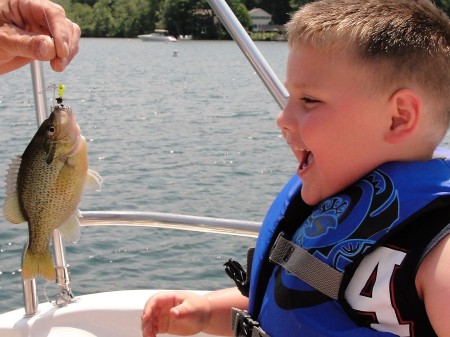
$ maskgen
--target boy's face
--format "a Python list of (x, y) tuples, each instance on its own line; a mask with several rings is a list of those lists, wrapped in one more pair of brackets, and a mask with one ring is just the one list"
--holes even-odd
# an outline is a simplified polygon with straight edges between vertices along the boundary
[(388, 95), (370, 89), (370, 75), (368, 71), (359, 66), (348, 57), (329, 54), (322, 50), (303, 45), (291, 48), (288, 58), (286, 84), (290, 97), (287, 106), (278, 116), (277, 123), (299, 163), (298, 174), (303, 181), (302, 196), (306, 203), (313, 205), (340, 191), (389, 159), (387, 153), (386, 131), (390, 129), (392, 121), (389, 114), (390, 104)]

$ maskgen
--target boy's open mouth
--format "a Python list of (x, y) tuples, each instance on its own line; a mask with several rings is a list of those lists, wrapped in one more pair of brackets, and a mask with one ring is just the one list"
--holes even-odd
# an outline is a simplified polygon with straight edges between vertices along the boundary
[(301, 173), (310, 166), (313, 161), (314, 157), (311, 151), (303, 149), (299, 149), (300, 152), (301, 150), (302, 155), (302, 159), (299, 165), (298, 171), (299, 175)]

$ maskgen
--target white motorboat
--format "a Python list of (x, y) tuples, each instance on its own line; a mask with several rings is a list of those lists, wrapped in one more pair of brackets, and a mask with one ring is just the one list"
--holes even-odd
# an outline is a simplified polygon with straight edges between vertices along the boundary
[(157, 29), (152, 33), (150, 34), (138, 35), (138, 38), (144, 41), (169, 42), (176, 42), (177, 40), (174, 36), (170, 35), (168, 31), (166, 30), (161, 29)]

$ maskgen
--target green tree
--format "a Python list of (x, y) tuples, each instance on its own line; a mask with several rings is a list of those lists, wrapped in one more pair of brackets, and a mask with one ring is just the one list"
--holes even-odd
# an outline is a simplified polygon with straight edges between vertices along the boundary
[[(220, 25), (216, 25), (214, 19), (214, 14), (206, 0), (165, 0), (161, 9), (162, 15), (162, 19), (160, 23), (174, 35), (191, 35), (195, 38), (202, 39), (226, 38), (227, 34)], [(230, 7), (244, 26), (244, 27), (250, 27), (250, 20), (246, 7), (238, 0), (227, 0)]]
[(281, 25), (286, 23), (290, 18), (290, 13), (292, 12), (292, 8), (290, 2), (290, 0), (280, 0), (276, 1), (265, 1), (268, 2), (268, 10), (272, 15), (272, 22), (275, 24)]
[(181, 35), (192, 35), (194, 30), (194, 14), (198, 7), (198, 1), (194, 0), (165, 0), (162, 6), (161, 11), (161, 19), (158, 23), (162, 26), (158, 28), (165, 28), (169, 30), (171, 34), (176, 36)]
[(293, 11), (297, 10), (299, 7), (304, 5), (310, 2), (315, 1), (313, 0), (291, 0), (290, 4)]
[(87, 36), (90, 37), (94, 36), (94, 26), (95, 18), (93, 8), (87, 4), (79, 3), (74, 3), (69, 14), (70, 19), (77, 23), (80, 27), (82, 31), (83, 36)]
[(119, 37), (134, 37), (141, 33), (143, 29), (140, 21), (141, 17), (140, 14), (145, 10), (148, 3), (143, 0), (116, 0), (112, 9), (112, 15), (114, 19), (114, 31), (112, 36)]
[(94, 36), (103, 37), (110, 37), (115, 35), (115, 20), (112, 13), (112, 9), (113, 1), (111, 0), (98, 0), (93, 7), (93, 15), (95, 19), (93, 26), (93, 32)]
[(436, 3), (439, 7), (443, 9), (447, 14), (448, 15), (450, 16), (450, 0), (437, 0)]
[[(150, 33), (156, 28), (163, 28), (168, 29), (172, 35), (191, 35), (195, 38), (220, 39), (229, 38), (228, 34), (221, 25), (217, 23), (215, 16), (206, 0), (66, 0), (53, 0), (64, 7), (69, 18), (78, 23), (82, 31), (82, 36), (101, 37), (133, 37), (139, 34)], [(250, 28), (251, 22), (248, 12), (248, 8), (259, 7), (264, 9), (272, 14), (274, 23), (283, 24), (287, 17), (287, 13), (295, 6), (287, 0), (226, 0), (231, 8), (245, 28)], [(306, 0), (290, 0), (296, 4)]]
[(160, 19), (160, 15), (161, 7), (163, 3), (159, 0), (144, 0), (142, 4), (142, 8), (138, 14), (138, 20), (137, 22), (138, 26), (139, 34), (146, 33), (151, 33), (155, 29), (157, 24)]
[(231, 9), (235, 14), (238, 19), (243, 26), (248, 29), (251, 25), (251, 19), (248, 13), (248, 9), (247, 8), (242, 2), (242, 0), (227, 0), (227, 2)]

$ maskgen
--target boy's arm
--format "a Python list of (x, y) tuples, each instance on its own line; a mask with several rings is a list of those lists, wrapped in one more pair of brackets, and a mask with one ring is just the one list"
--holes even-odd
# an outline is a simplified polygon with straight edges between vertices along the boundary
[(212, 334), (232, 336), (231, 323), (231, 307), (237, 307), (242, 309), (246, 309), (248, 304), (248, 299), (242, 295), (236, 288), (231, 288), (210, 292), (205, 295), (201, 295), (186, 291), (161, 292), (154, 295), (146, 302), (141, 319), (142, 331), (144, 337), (156, 337), (157, 334), (164, 333), (169, 333), (177, 335), (192, 335), (202, 331)]
[(419, 268), (416, 278), (416, 285), (419, 295), (424, 301), (428, 317), (435, 331), (438, 336), (450, 336), (450, 320), (446, 318), (449, 312), (450, 294), (450, 235), (440, 241), (430, 252), (424, 259)]
[(210, 303), (211, 313), (208, 325), (204, 332), (217, 335), (228, 336), (232, 336), (233, 333), (231, 327), (231, 308), (235, 307), (240, 309), (247, 310), (248, 306), (248, 298), (242, 295), (236, 287), (230, 288), (212, 292), (206, 295)]

